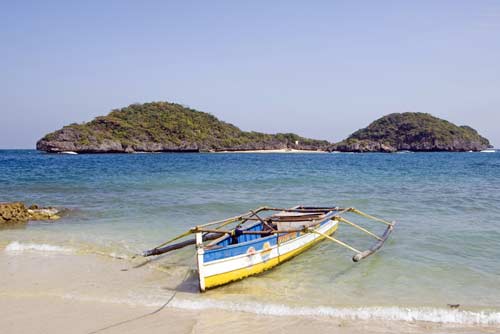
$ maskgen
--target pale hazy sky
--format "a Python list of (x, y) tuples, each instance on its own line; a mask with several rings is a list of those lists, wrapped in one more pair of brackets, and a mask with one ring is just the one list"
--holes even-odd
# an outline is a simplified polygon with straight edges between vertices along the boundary
[(112, 109), (133, 103), (165, 100), (180, 103), (212, 114), (243, 129), (267, 132), (293, 132), (309, 137), (338, 141), (384, 114), (407, 111), (431, 113), (460, 125), (468, 124), (490, 139), (495, 146), (500, 145), (500, 1), (454, 1), (145, 1), (1, 1), (0, 9), (0, 148), (32, 148), (40, 137), (69, 123), (87, 121)]

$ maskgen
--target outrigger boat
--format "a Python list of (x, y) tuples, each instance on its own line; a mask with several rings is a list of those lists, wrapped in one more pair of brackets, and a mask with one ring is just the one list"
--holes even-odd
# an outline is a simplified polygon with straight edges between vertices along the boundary
[[(238, 216), (197, 226), (182, 234), (150, 250), (144, 252), (143, 256), (155, 256), (190, 245), (196, 244), (196, 254), (200, 292), (268, 270), (301, 253), (323, 239), (328, 239), (354, 252), (353, 261), (357, 262), (371, 255), (381, 248), (394, 228), (395, 222), (390, 222), (364, 213), (354, 208), (322, 207), (313, 207), (298, 206), (288, 209), (262, 207)], [(331, 236), (337, 229), (340, 222), (352, 226), (376, 239), (376, 243), (366, 251), (361, 251)], [(345, 218), (345, 213), (353, 213), (386, 225), (385, 233), (379, 236)], [(195, 238), (172, 244), (173, 242), (186, 237), (195, 233)], [(234, 228), (228, 227), (235, 224)]]

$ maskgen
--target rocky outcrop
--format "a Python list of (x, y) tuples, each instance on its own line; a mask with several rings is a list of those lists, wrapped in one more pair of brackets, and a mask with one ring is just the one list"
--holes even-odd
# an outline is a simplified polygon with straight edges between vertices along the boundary
[(393, 147), (393, 146), (382, 143), (376, 141), (366, 140), (353, 140), (349, 141), (345, 141), (334, 145), (332, 149), (335, 151), (346, 152), (355, 152), (359, 153), (366, 152), (377, 152), (392, 153), (397, 151), (397, 148)]
[(33, 205), (27, 208), (24, 203), (20, 202), (13, 202), (11, 203), (0, 203), (0, 224), (10, 224), (25, 223), (32, 220), (56, 220), (60, 218), (59, 214), (61, 213), (61, 210), (56, 208), (51, 207), (47, 207), (43, 208), (36, 205)]
[(12, 203), (0, 203), (0, 223), (22, 223), (28, 221), (30, 216), (27, 210), (28, 210), (24, 204), (20, 202), (16, 202)]
[(480, 151), (491, 147), (487, 139), (479, 135), (477, 131), (468, 126), (459, 126), (425, 113), (403, 113), (387, 115), (375, 121), (365, 128), (357, 131), (345, 140), (332, 146), (332, 150), (347, 152), (391, 152), (407, 150), (412, 151), (448, 151), (452, 152), (469, 151)]
[(331, 143), (324, 141), (304, 138), (294, 134), (268, 134), (243, 131), (231, 124), (226, 123), (209, 114), (191, 109), (177, 104), (165, 102), (152, 102), (154, 103), (136, 104), (113, 111), (106, 116), (98, 117), (88, 123), (80, 124), (71, 124), (45, 136), (37, 142), (36, 149), (49, 152), (106, 153), (163, 152), (195, 152), (280, 149), (327, 150)]
[(62, 213), (62, 210), (52, 207), (39, 207), (36, 205), (32, 205), (27, 209), (29, 216), (29, 220), (57, 220), (61, 218), (60, 214)]

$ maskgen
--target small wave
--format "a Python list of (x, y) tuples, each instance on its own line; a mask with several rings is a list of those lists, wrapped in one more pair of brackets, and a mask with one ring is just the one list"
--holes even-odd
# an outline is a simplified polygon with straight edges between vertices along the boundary
[(17, 242), (19, 241), (14, 241), (7, 245), (4, 250), (7, 252), (21, 252), (25, 251), (48, 252), (61, 252), (66, 253), (74, 251), (70, 248), (46, 244), (23, 243)]
[[(191, 310), (217, 309), (230, 312), (240, 312), (251, 313), (260, 315), (281, 316), (328, 317), (345, 320), (370, 320), (416, 322), (426, 322), (442, 324), (461, 325), (496, 326), (500, 324), (500, 312), (486, 311), (475, 311), (421, 307), (408, 308), (404, 307), (341, 307), (337, 308), (324, 306), (314, 307), (295, 307), (283, 305), (252, 302), (240, 303), (212, 300), (208, 299), (200, 300), (185, 299), (181, 298), (175, 298), (169, 303), (168, 307)], [(107, 303), (126, 304), (132, 306), (140, 306), (157, 307), (165, 304), (166, 298), (162, 298), (157, 295), (147, 298), (142, 295), (133, 296), (133, 298), (118, 298), (92, 297), (80, 295), (66, 294), (62, 298)]]
[(126, 260), (130, 259), (130, 256), (129, 256), (125, 254), (120, 254), (115, 252), (111, 252), (108, 256), (115, 259), (122, 259)]
[(90, 249), (84, 249), (80, 250), (81, 253), (86, 254), (93, 254), (101, 256), (108, 257), (114, 259), (127, 260), (131, 260), (133, 256), (126, 255), (128, 254), (113, 252), (114, 251), (104, 250), (94, 249), (88, 248)]
[(349, 320), (377, 320), (400, 321), (417, 321), (450, 324), (473, 325), (496, 325), (500, 324), (500, 312), (490, 312), (482, 311), (478, 312), (461, 310), (452, 310), (426, 307), (422, 308), (386, 307), (370, 307), (348, 308), (320, 307), (292, 307), (284, 305), (253, 303), (236, 303), (216, 301), (210, 300), (198, 301), (174, 299), (169, 306), (185, 309), (197, 310), (215, 308), (225, 310), (277, 316), (325, 316)]
[(116, 298), (92, 296), (72, 293), (68, 293), (61, 296), (63, 299), (80, 301), (89, 302), (93, 302), (109, 304), (122, 304), (128, 305), (134, 307), (139, 306), (154, 307), (158, 307), (162, 306), (165, 302), (165, 300), (159, 297), (153, 297), (147, 298), (143, 296), (130, 296), (134, 298)]

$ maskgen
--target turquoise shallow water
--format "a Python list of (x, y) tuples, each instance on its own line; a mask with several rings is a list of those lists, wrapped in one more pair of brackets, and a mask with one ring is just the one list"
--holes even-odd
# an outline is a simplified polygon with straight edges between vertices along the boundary
[[(222, 303), (237, 300), (261, 305), (265, 302), (288, 307), (445, 307), (447, 303), (458, 304), (475, 311), (500, 311), (500, 153), (337, 154), (154, 154), (112, 155), (50, 155), (32, 151), (0, 150), (0, 201), (20, 201), (70, 208), (68, 215), (57, 223), (32, 223), (23, 228), (0, 230), (0, 243), (6, 246), (13, 242), (55, 245), (65, 247), (88, 247), (118, 254), (133, 254), (153, 246), (196, 224), (235, 215), (265, 204), (288, 207), (298, 204), (352, 206), (375, 215), (398, 221), (398, 225), (390, 240), (379, 253), (358, 264), (353, 264), (349, 251), (324, 241), (307, 252), (269, 272), (209, 292), (196, 300), (203, 303), (203, 298)], [(158, 260), (178, 275), (177, 268), (194, 267), (193, 250), (186, 249)], [(344, 225), (336, 236), (363, 248), (372, 241)]]

